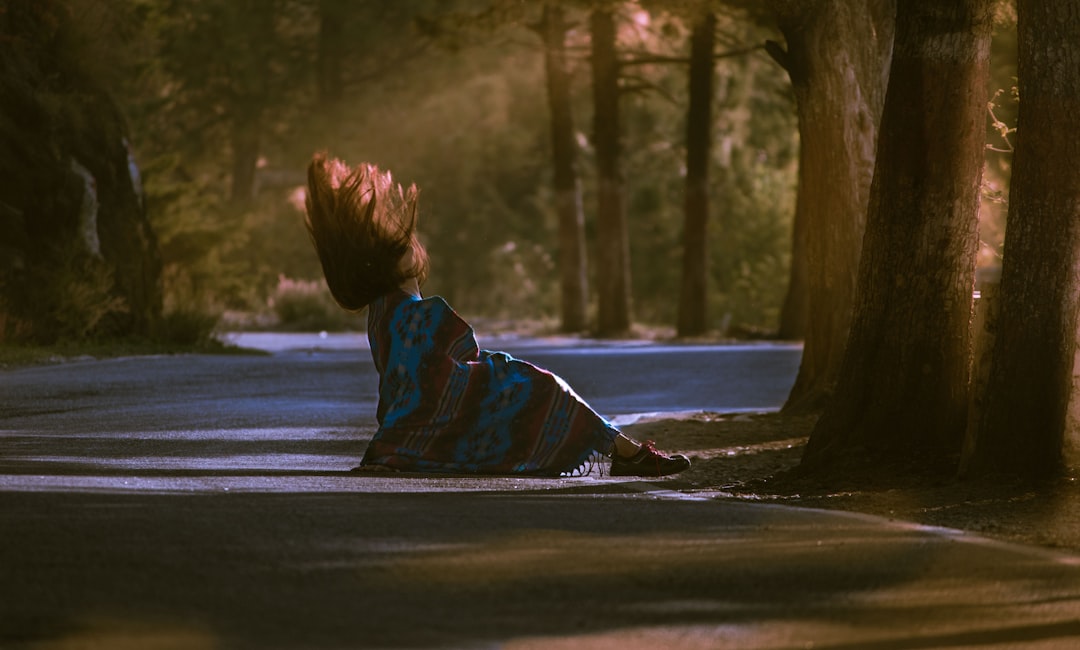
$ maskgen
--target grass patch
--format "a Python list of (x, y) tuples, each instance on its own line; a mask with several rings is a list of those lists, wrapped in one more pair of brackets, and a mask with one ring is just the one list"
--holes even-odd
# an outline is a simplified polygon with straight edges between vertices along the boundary
[(102, 359), (132, 356), (186, 354), (227, 354), (263, 356), (269, 353), (224, 343), (215, 338), (190, 344), (144, 340), (126, 340), (91, 342), (61, 342), (50, 345), (22, 345), (0, 344), (0, 369), (11, 369), (30, 366), (61, 363), (79, 360)]

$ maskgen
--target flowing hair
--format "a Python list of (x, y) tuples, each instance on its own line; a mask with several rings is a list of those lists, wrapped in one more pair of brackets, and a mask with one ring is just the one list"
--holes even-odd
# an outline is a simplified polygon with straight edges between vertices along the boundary
[[(341, 307), (349, 311), (359, 311), (377, 298), (392, 291), (408, 279), (415, 278), (422, 284), (427, 277), (428, 259), (425, 249), (415, 235), (418, 191), (414, 184), (407, 189), (393, 182), (390, 171), (380, 172), (377, 166), (365, 163), (351, 168), (340, 160), (328, 158), (323, 152), (314, 156), (308, 168), (305, 224), (320, 261), (331, 295)], [(413, 252), (413, 263), (409, 268), (400, 269), (400, 260), (411, 248)]]

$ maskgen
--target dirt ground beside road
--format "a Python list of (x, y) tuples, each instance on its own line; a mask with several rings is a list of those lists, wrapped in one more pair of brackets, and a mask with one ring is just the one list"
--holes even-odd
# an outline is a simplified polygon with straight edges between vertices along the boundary
[(951, 472), (917, 467), (880, 468), (826, 481), (800, 475), (796, 467), (816, 418), (765, 414), (700, 414), (680, 419), (645, 420), (623, 428), (627, 434), (639, 439), (654, 439), (662, 450), (686, 453), (695, 462), (691, 469), (667, 482), (671, 488), (721, 492), (725, 498), (817, 508), (854, 511), (923, 524), (962, 530), (993, 538), (1080, 553), (1080, 491), (1072, 471), (1067, 477), (1040, 485), (1030, 485), (957, 479)]

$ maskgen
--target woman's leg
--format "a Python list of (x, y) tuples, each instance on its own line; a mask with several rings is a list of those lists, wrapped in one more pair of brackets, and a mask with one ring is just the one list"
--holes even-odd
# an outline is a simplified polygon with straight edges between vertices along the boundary
[(641, 443), (621, 433), (614, 439), (614, 456), (628, 458), (637, 454), (641, 448)]

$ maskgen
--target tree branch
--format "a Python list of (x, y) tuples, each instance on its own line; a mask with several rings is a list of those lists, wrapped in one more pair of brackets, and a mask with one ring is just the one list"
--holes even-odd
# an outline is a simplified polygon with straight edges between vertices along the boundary
[[(625, 67), (638, 65), (657, 64), (688, 64), (690, 61), (689, 57), (671, 57), (659, 55), (654, 55), (647, 52), (634, 52), (629, 54), (634, 58), (627, 59), (620, 61), (619, 65)], [(714, 54), (712, 58), (714, 61), (728, 58), (732, 58), (752, 53), (763, 48), (767, 49), (767, 42), (765, 46), (759, 45), (754, 45)]]
[(619, 89), (620, 93), (643, 93), (647, 91), (652, 91), (658, 94), (673, 105), (679, 105), (679, 102), (665, 89), (654, 83), (639, 77), (625, 77), (623, 78), (636, 83), (621, 85)]
[(786, 71), (791, 74), (791, 61), (789, 53), (781, 45), (775, 41), (770, 40), (766, 40), (764, 44), (765, 51)]

